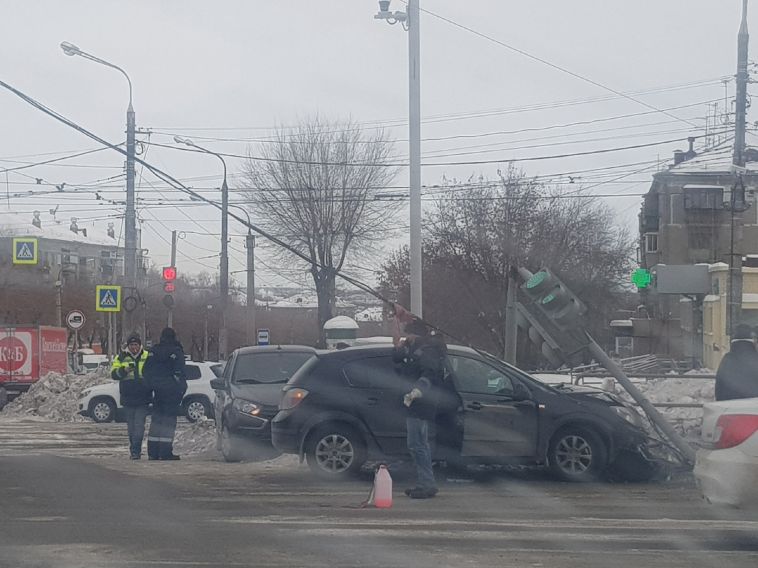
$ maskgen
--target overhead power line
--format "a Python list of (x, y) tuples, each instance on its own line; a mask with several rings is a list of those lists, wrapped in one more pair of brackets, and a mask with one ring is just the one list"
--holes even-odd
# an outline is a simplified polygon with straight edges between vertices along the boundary
[(557, 70), (583, 81), (622, 97), (655, 111), (663, 114), (694, 127), (694, 123), (658, 108), (635, 97), (617, 90), (604, 84), (537, 56), (478, 31), (429, 10), (421, 8), (421, 11), (449, 24), (453, 26), (466, 31), (502, 47)]

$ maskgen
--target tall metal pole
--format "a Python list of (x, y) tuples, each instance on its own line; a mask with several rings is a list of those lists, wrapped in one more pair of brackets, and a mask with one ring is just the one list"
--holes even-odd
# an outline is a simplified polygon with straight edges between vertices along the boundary
[(57, 278), (55, 282), (56, 292), (56, 315), (57, 327), (63, 327), (62, 312), (62, 288), (63, 284), (62, 279), (62, 267), (58, 272)]
[(730, 337), (734, 338), (734, 330), (741, 320), (743, 290), (742, 271), (742, 257), (743, 213), (746, 208), (744, 187), (741, 177), (741, 173), (745, 166), (745, 145), (747, 101), (747, 86), (749, 81), (748, 64), (749, 37), (747, 19), (748, 0), (743, 0), (742, 18), (738, 36), (738, 59), (737, 64), (736, 89), (735, 140), (733, 154), (733, 162), (737, 179), (732, 192), (731, 211), (732, 222), (731, 233), (732, 246), (730, 251), (729, 266), (729, 280), (727, 304), (727, 330)]
[(203, 360), (206, 361), (208, 360), (208, 346), (209, 342), (208, 329), (208, 317), (210, 310), (213, 306), (207, 305), (205, 310), (204, 327), (203, 353)]
[[(127, 112), (127, 141), (126, 148), (127, 152), (126, 171), (126, 201), (125, 224), (125, 277), (130, 296), (136, 288), (136, 253), (137, 245), (135, 199), (135, 127), (136, 121), (131, 99), (131, 87), (130, 90), (130, 100)], [(126, 312), (124, 332), (129, 333), (133, 328), (133, 312)]]
[[(170, 266), (175, 268), (176, 264), (176, 259), (177, 237), (177, 231), (172, 231), (171, 250), (171, 255)], [(172, 328), (173, 324), (173, 304), (168, 309), (167, 326)]]
[(174, 140), (178, 143), (187, 145), (205, 153), (216, 156), (222, 163), (223, 167), (222, 200), (222, 205), (221, 209), (222, 221), (220, 272), (219, 284), (220, 288), (220, 321), (218, 339), (219, 346), (218, 351), (220, 362), (226, 359), (228, 346), (227, 315), (229, 284), (228, 247), (228, 212), (229, 208), (227, 174), (227, 165), (222, 155), (196, 144), (192, 140), (175, 135)]
[(229, 285), (228, 246), (228, 188), (226, 176), (226, 165), (224, 162), (224, 177), (222, 187), (222, 221), (220, 273), (220, 296), (221, 318), (219, 332), (219, 360), (224, 361), (227, 357), (227, 312)]
[(407, 6), (409, 36), (409, 134), (410, 182), (410, 275), (411, 311), (419, 317), (423, 317), (422, 293), (422, 253), (421, 210), (421, 122), (420, 99), (420, 17), (419, 0), (409, 0)]
[(517, 365), (517, 341), (518, 333), (517, 314), (515, 305), (516, 301), (516, 289), (518, 285), (515, 279), (509, 275), (507, 285), (506, 301), (505, 324), (504, 351), (504, 358), (506, 362)]
[(246, 324), (246, 341), (247, 345), (254, 345), (257, 343), (256, 332), (255, 284), (255, 260), (254, 256), (255, 240), (255, 236), (249, 232), (246, 238), (247, 258), (247, 294), (246, 309), (247, 313)]

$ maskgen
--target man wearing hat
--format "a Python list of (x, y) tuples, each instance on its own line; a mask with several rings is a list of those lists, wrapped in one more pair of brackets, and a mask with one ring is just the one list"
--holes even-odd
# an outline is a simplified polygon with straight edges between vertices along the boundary
[(401, 373), (410, 380), (409, 391), (403, 396), (403, 403), (406, 408), (407, 446), (417, 470), (417, 487), (406, 489), (405, 494), (414, 499), (427, 499), (435, 496), (438, 491), (432, 468), (431, 449), (429, 438), (430, 426), (434, 424), (438, 406), (443, 395), (447, 348), (440, 335), (432, 333), (424, 322), (417, 318), (413, 318), (404, 325), (405, 337), (397, 343), (393, 356), (395, 363), (399, 364)]
[(738, 324), (731, 342), (730, 352), (725, 355), (717, 371), (715, 385), (715, 397), (717, 401), (758, 397), (758, 354), (756, 350), (754, 329), (745, 324)]
[(140, 459), (146, 419), (149, 405), (152, 401), (152, 391), (144, 379), (143, 369), (149, 355), (148, 351), (143, 350), (140, 336), (132, 333), (127, 340), (127, 349), (119, 354), (112, 363), (111, 372), (112, 379), (119, 381), (120, 402), (125, 411), (128, 429), (130, 456), (133, 460)]

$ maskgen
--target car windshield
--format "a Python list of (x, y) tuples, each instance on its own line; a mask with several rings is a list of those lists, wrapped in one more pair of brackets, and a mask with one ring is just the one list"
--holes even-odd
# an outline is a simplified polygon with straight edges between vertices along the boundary
[(241, 354), (237, 356), (234, 367), (232, 382), (237, 384), (248, 383), (286, 383), (293, 374), (311, 357), (313, 353), (299, 352), (278, 351), (274, 352)]

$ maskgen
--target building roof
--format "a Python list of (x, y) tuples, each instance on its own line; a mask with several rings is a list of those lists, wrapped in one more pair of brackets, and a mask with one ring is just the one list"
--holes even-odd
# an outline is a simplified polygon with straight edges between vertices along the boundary
[(42, 239), (88, 244), (102, 246), (123, 248), (116, 239), (110, 237), (106, 233), (91, 226), (81, 228), (86, 229), (86, 237), (81, 230), (77, 234), (69, 229), (70, 222), (57, 222), (47, 219), (43, 220), (41, 228), (33, 225), (31, 216), (25, 217), (13, 213), (0, 211), (0, 237), (36, 237)]
[[(729, 146), (715, 149), (703, 151), (702, 153), (677, 165), (672, 165), (666, 170), (658, 173), (684, 174), (699, 173), (729, 174), (733, 172), (733, 149)], [(748, 162), (746, 165), (746, 170), (751, 173), (758, 173), (758, 162)]]

